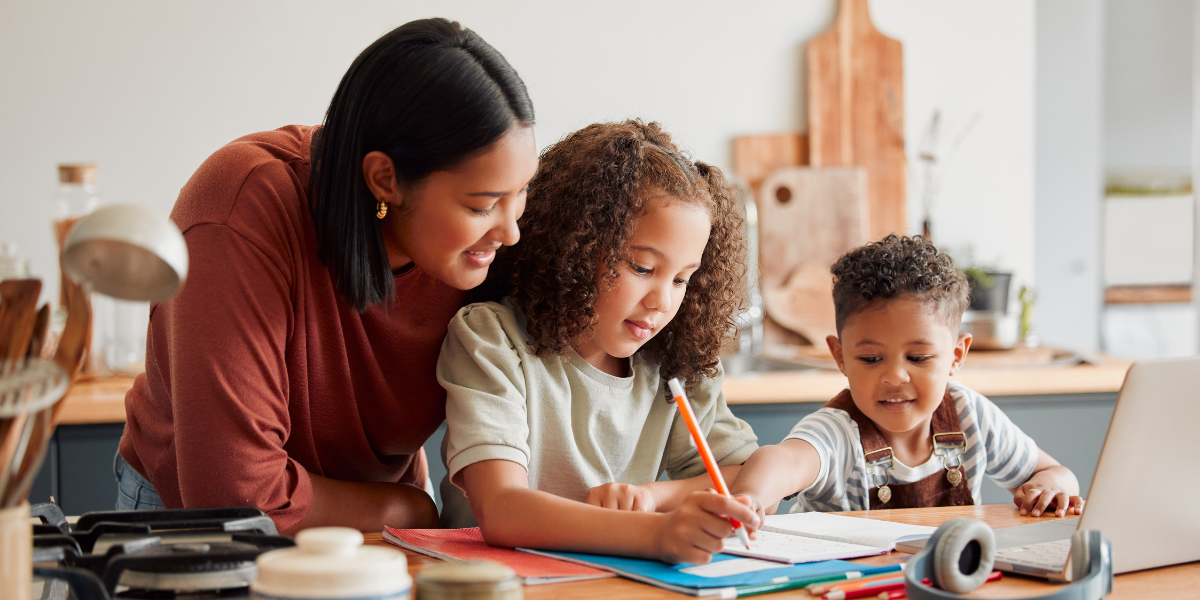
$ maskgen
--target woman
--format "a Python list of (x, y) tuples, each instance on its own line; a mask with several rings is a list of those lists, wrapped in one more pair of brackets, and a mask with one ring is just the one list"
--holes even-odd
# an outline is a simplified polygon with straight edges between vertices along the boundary
[(322, 128), (292, 126), (235, 140), (205, 161), (181, 192), (171, 215), (187, 239), (192, 267), (182, 294), (151, 309), (146, 368), (126, 397), (127, 423), (115, 465), (119, 509), (251, 505), (264, 509), (285, 533), (323, 524), (378, 531), (382, 526), (435, 527), (437, 508), (422, 488), (427, 478), (422, 445), (444, 419), (445, 393), (435, 379), (435, 365), (448, 322), (463, 302), (463, 291), (482, 282), (499, 246), (516, 244), (527, 184), (536, 170), (532, 107), (521, 79), (501, 56), (474, 33), (442, 18), (410, 22), (380, 38), (355, 60), (338, 86)]

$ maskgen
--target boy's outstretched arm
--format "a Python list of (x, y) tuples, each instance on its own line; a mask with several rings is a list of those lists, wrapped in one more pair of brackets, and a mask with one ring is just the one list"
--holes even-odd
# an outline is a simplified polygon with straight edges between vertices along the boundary
[(1042, 516), (1052, 505), (1057, 516), (1066, 516), (1068, 511), (1073, 515), (1082, 515), (1084, 501), (1079, 495), (1079, 484), (1073, 472), (1060, 464), (1043, 450), (1039, 449), (1039, 457), (1033, 473), (1024, 484), (1011, 490), (1014, 497), (1014, 504), (1020, 508), (1020, 515)]
[(777, 445), (763, 446), (756, 450), (742, 467), (737, 477), (731, 484), (731, 494), (749, 496), (753, 501), (752, 506), (757, 510), (773, 513), (782, 498), (807, 488), (813, 484), (820, 472), (820, 458), (815, 448), (807, 441), (796, 439), (787, 439)]
[(635, 512), (610, 510), (558, 497), (548, 493), (529, 489), (527, 471), (519, 463), (503, 460), (489, 460), (468, 465), (459, 475), (485, 540), (494, 546), (523, 547), (652, 558), (672, 563), (686, 562), (700, 564), (710, 562), (712, 554), (722, 549), (724, 538), (732, 534), (730, 516), (756, 528), (760, 517), (744, 504), (713, 493), (697, 492), (688, 495), (678, 508), (668, 513)]

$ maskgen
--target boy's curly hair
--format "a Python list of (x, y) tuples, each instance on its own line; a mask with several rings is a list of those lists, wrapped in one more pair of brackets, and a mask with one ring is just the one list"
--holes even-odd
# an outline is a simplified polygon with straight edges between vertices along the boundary
[(691, 277), (682, 305), (673, 320), (641, 349), (659, 362), (661, 375), (694, 382), (702, 375), (715, 376), (723, 337), (736, 331), (734, 313), (742, 307), (746, 284), (746, 249), (736, 193), (717, 168), (686, 158), (657, 123), (631, 120), (620, 123), (593, 124), (567, 136), (546, 149), (540, 157), (539, 171), (530, 184), (525, 212), (519, 221), (522, 242), (501, 251), (489, 274), (490, 295), (511, 294), (526, 317), (533, 351), (539, 356), (565, 355), (571, 341), (595, 323), (593, 305), (600, 290), (596, 280), (598, 264), (608, 271), (600, 276), (600, 285), (611, 284), (618, 276), (618, 267), (628, 260), (628, 246), (637, 216), (644, 213), (648, 192), (661, 191), (676, 200), (706, 206), (712, 218), (711, 232), (699, 267)]
[(939, 251), (932, 243), (921, 236), (901, 237), (891, 234), (880, 241), (870, 243), (852, 250), (840, 257), (831, 269), (834, 277), (833, 292), (837, 330), (840, 334), (848, 318), (879, 300), (892, 299), (908, 293), (930, 304), (956, 333), (963, 313), (969, 304), (969, 286), (964, 274), (955, 268), (953, 258)]

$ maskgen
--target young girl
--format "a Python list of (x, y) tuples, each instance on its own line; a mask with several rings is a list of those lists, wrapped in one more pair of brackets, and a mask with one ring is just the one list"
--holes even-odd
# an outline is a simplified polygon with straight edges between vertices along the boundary
[[(728, 517), (758, 524), (758, 516), (743, 504), (706, 491), (711, 481), (664, 383), (673, 376), (684, 380), (702, 427), (728, 481), (758, 445), (749, 426), (732, 415), (722, 395), (719, 349), (744, 294), (745, 250), (735, 196), (718, 169), (686, 159), (656, 123), (629, 122), (588, 126), (545, 150), (528, 194), (526, 212), (518, 223), (525, 239), (499, 256), (489, 282), (510, 294), (500, 301), (468, 305), (451, 321), (436, 375), (448, 394), (445, 457), (450, 485), (443, 482), (443, 524), (462, 527), (477, 521), (489, 544), (649, 557), (671, 562), (707, 563), (732, 531)], [(656, 482), (664, 471), (671, 481)]]

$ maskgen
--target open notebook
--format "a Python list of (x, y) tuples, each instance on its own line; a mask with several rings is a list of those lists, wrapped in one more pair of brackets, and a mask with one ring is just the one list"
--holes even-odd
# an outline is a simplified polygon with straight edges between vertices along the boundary
[(810, 512), (767, 516), (756, 540), (752, 540), (749, 550), (733, 536), (725, 540), (724, 553), (793, 564), (882, 554), (892, 551), (898, 541), (927, 538), (934, 532), (935, 528), (823, 513)]

